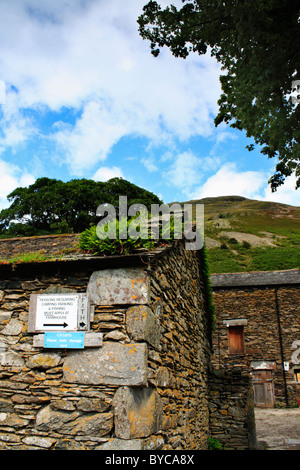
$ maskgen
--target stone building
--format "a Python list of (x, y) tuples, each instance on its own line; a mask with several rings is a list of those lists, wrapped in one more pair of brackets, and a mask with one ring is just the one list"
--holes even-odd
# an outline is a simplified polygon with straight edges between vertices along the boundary
[(286, 271), (221, 274), (212, 275), (212, 284), (214, 301), (216, 309), (216, 325), (213, 337), (213, 363), (216, 368), (228, 367), (251, 372), (253, 383), (255, 406), (266, 407), (282, 406), (287, 407), (298, 406), (300, 395), (300, 269)]
[[(186, 251), (182, 242), (148, 252), (143, 252), (127, 256), (96, 257), (79, 253), (76, 247), (77, 235), (7, 240), (0, 240), (0, 258), (10, 259), (17, 254), (34, 251), (52, 255), (51, 260), (0, 263), (0, 449), (132, 450), (207, 449), (209, 436), (217, 438), (230, 449), (247, 449), (255, 441), (252, 389), (248, 378), (235, 371), (213, 371), (211, 364), (211, 343), (212, 315), (207, 302), (207, 280), (204, 275), (202, 251)], [(59, 326), (53, 331), (43, 331), (47, 324), (42, 318), (64, 318), (60, 312), (40, 314), (39, 302), (58, 297), (71, 301), (84, 295), (88, 302), (88, 327), (80, 335), (82, 344), (74, 348), (74, 333), (63, 333)], [(65, 336), (71, 336), (72, 343), (63, 343)], [(70, 319), (71, 306), (67, 313)]]

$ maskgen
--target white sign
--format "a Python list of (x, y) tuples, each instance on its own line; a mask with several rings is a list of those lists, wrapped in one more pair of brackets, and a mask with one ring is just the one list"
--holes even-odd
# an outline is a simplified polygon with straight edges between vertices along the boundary
[(88, 320), (87, 299), (77, 294), (44, 294), (42, 295), (37, 295), (36, 304), (36, 319), (35, 330), (40, 331), (77, 331), (78, 329), (87, 330), (88, 326)]

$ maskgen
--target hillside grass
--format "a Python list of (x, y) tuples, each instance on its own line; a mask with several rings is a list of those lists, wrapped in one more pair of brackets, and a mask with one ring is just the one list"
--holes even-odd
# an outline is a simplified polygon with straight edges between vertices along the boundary
[[(221, 247), (209, 248), (207, 255), (211, 273), (223, 273), (279, 270), (300, 268), (300, 207), (292, 206), (273, 202), (252, 200), (237, 196), (226, 196), (199, 200), (187, 201), (194, 204), (204, 204), (205, 235), (219, 242)], [(266, 246), (262, 247), (254, 246), (248, 243), (238, 243), (234, 236), (230, 239), (230, 232), (240, 232), (244, 234), (250, 234), (272, 242), (275, 246)], [(221, 232), (229, 232), (225, 238)]]
[(284, 247), (265, 247), (245, 248), (239, 244), (239, 246), (235, 245), (234, 252), (229, 248), (224, 249), (220, 248), (213, 248), (209, 250), (207, 255), (211, 273), (249, 272), (252, 271), (265, 271), (282, 270), (299, 268), (300, 264), (300, 259), (299, 248)]

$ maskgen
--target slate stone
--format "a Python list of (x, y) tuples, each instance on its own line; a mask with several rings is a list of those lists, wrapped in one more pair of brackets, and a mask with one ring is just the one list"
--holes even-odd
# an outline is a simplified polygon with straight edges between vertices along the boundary
[(158, 348), (160, 343), (161, 336), (161, 332), (159, 320), (148, 306), (142, 305), (130, 307), (126, 312), (126, 326), (127, 332), (131, 338), (135, 341), (145, 341), (154, 347)]
[(102, 445), (96, 447), (95, 450), (116, 451), (139, 450), (143, 450), (143, 444), (142, 440), (138, 439), (126, 440), (116, 438), (112, 438)]
[(135, 268), (108, 269), (97, 271), (92, 274), (87, 288), (87, 292), (90, 296), (91, 304), (100, 305), (148, 304), (149, 300), (149, 283), (147, 274), (143, 268)]
[(155, 379), (156, 381), (156, 385), (159, 387), (165, 387), (169, 386), (170, 379), (170, 375), (169, 370), (165, 367), (159, 367), (156, 372)]
[(26, 445), (35, 446), (47, 449), (51, 447), (56, 441), (55, 439), (47, 438), (48, 437), (33, 436), (30, 436), (26, 437), (22, 440)]
[(69, 413), (62, 411), (53, 410), (49, 405), (40, 411), (37, 415), (36, 422), (36, 428), (41, 431), (55, 431), (61, 434), (78, 435), (101, 436), (108, 434), (111, 430), (113, 426), (113, 413), (99, 413), (82, 415), (78, 412), (73, 412)]
[(11, 319), (7, 325), (4, 328), (1, 333), (3, 334), (1, 335), (15, 336), (19, 335), (22, 332), (23, 328), (23, 324), (19, 321), (15, 319)]
[(53, 367), (57, 367), (61, 362), (61, 358), (58, 354), (54, 353), (39, 353), (41, 354), (32, 355), (34, 356), (30, 357), (26, 364), (27, 368), (33, 369), (37, 368), (46, 370)]
[(124, 344), (113, 342), (104, 342), (102, 348), (88, 349), (70, 352), (64, 362), (63, 369), (63, 381), (71, 383), (102, 385), (144, 385), (147, 381), (147, 345), (144, 343), (136, 343)]
[(3, 427), (5, 426), (17, 429), (27, 426), (30, 420), (21, 418), (16, 414), (14, 413), (0, 413), (0, 426)]
[(0, 351), (0, 362), (1, 366), (5, 366), (22, 367), (25, 365), (25, 360), (19, 355), (15, 353), (11, 352), (4, 352)]
[(162, 427), (163, 413), (163, 408), (162, 401), (155, 389), (148, 387), (139, 388), (129, 387), (122, 387), (117, 390), (113, 400), (115, 420), (115, 434), (117, 438), (124, 439), (134, 439), (146, 437), (159, 431)]

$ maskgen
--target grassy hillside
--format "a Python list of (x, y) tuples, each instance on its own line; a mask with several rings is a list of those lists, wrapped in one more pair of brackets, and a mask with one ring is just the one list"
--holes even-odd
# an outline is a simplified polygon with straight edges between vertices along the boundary
[(263, 270), (276, 270), (300, 268), (300, 208), (279, 203), (252, 200), (236, 196), (223, 196), (225, 197), (207, 198), (200, 200), (186, 201), (195, 204), (204, 204), (205, 224), (205, 236), (211, 273), (219, 273)]

